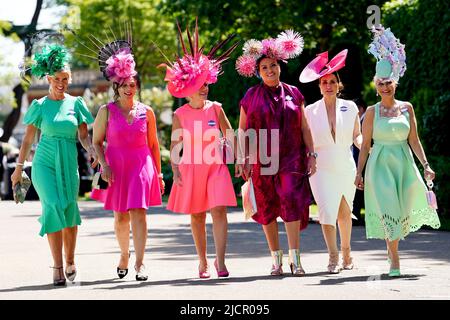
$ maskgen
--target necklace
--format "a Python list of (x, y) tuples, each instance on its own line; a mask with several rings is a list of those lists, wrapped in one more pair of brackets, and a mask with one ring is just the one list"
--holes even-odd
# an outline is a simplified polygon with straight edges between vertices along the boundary
[(389, 117), (394, 117), (398, 115), (398, 114), (399, 107), (395, 101), (394, 104), (392, 107), (387, 107), (381, 104), (381, 101), (380, 104), (380, 109), (382, 116)]

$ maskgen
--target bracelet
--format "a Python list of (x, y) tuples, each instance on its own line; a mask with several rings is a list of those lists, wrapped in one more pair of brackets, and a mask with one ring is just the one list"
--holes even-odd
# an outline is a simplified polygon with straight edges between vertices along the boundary
[(24, 166), (24, 163), (22, 163), (16, 162), (16, 167), (19, 166)]
[(161, 173), (159, 174), (158, 175), (159, 178), (163, 178), (163, 173)]
[(318, 156), (317, 152), (307, 152), (307, 156), (310, 157), (311, 156), (315, 158), (316, 160)]
[(427, 161), (422, 164), (423, 168), (429, 167), (429, 163)]
[(251, 157), (247, 156), (245, 157), (238, 157), (236, 160), (239, 162), (246, 162), (244, 161), (248, 159)]

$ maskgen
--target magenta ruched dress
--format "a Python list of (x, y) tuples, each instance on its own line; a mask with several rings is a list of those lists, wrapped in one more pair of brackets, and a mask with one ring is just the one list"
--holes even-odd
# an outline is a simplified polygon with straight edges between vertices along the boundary
[(109, 112), (109, 119), (107, 127), (106, 137), (107, 145), (105, 153), (105, 157), (107, 162), (111, 168), (114, 178), (113, 183), (105, 190), (93, 190), (91, 197), (104, 203), (104, 209), (119, 212), (126, 212), (131, 209), (138, 209), (142, 208), (146, 209), (150, 206), (156, 206), (162, 204), (158, 175), (153, 156), (150, 151), (147, 141), (147, 120), (146, 115), (148, 107), (141, 103), (137, 104), (132, 122), (128, 123), (125, 117), (121, 114), (119, 108), (112, 102), (107, 105)]
[[(271, 88), (262, 83), (254, 86), (249, 89), (240, 103), (247, 116), (246, 129), (254, 129), (257, 137), (256, 145), (257, 161), (253, 165), (253, 171), (252, 178), (257, 206), (257, 213), (251, 217), (260, 224), (266, 225), (271, 223), (279, 217), (285, 222), (290, 222), (300, 220), (300, 229), (306, 229), (309, 219), (309, 206), (311, 202), (311, 192), (309, 187), (308, 176), (306, 175), (307, 167), (306, 147), (303, 141), (302, 128), (302, 116), (301, 107), (304, 101), (303, 96), (296, 87), (281, 82), (278, 88)], [(272, 148), (271, 129), (279, 133), (279, 141), (273, 141), (275, 147), (278, 143), (279, 148)], [(274, 160), (267, 164), (260, 157), (267, 153), (262, 151), (267, 146), (267, 152)], [(265, 169), (278, 165), (277, 171), (266, 175)], [(267, 141), (262, 135), (265, 131), (267, 135)]]

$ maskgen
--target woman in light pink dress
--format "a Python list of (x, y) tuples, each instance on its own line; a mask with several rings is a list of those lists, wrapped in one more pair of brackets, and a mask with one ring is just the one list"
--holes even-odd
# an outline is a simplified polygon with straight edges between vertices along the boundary
[[(137, 89), (138, 83), (130, 47), (117, 50), (103, 72), (108, 80), (112, 80), (115, 94), (114, 101), (100, 108), (94, 124), (93, 143), (99, 158), (102, 169), (102, 178), (109, 183), (106, 190), (94, 189), (90, 197), (105, 203), (104, 208), (108, 210), (113, 210), (115, 219), (115, 232), (120, 248), (121, 256), (117, 271), (119, 278), (125, 277), (128, 272), (130, 221), (136, 258), (135, 265), (136, 281), (144, 281), (148, 279), (143, 262), (147, 236), (146, 211), (150, 206), (161, 205), (161, 194), (165, 188), (162, 178), (159, 146), (156, 131), (156, 122), (153, 110), (149, 107), (133, 99)], [(119, 75), (107, 72), (114, 68), (114, 61), (128, 61), (132, 68), (127, 72), (123, 72)], [(107, 145), (105, 153), (102, 148), (106, 137)]]
[[(171, 160), (174, 177), (174, 182), (169, 198), (167, 209), (172, 211), (191, 215), (191, 228), (199, 260), (198, 274), (200, 278), (209, 278), (210, 274), (207, 260), (206, 231), (205, 225), (206, 211), (210, 211), (213, 222), (213, 232), (216, 251), (216, 259), (214, 264), (218, 277), (228, 277), (229, 273), (225, 265), (225, 256), (227, 236), (227, 206), (236, 206), (236, 200), (230, 174), (224, 161), (220, 141), (220, 133), (226, 136), (226, 131), (232, 129), (220, 103), (208, 101), (208, 84), (216, 83), (220, 68), (220, 64), (231, 52), (237, 45), (232, 46), (222, 57), (214, 57), (204, 55), (198, 49), (198, 30), (196, 25), (194, 44), (196, 46), (190, 54), (185, 51), (184, 57), (167, 67), (168, 89), (173, 96), (180, 98), (187, 98), (189, 102), (176, 110), (173, 118), (171, 152)], [(188, 73), (194, 70), (200, 70), (199, 73)], [(181, 150), (183, 151), (181, 160), (179, 155)], [(224, 43), (219, 43), (215, 48), (219, 47)]]

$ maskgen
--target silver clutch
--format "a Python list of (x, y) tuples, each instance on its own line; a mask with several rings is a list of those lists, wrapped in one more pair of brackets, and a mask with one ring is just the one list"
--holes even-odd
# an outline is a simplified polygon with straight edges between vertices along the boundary
[(22, 203), (25, 201), (26, 195), (31, 185), (31, 181), (27, 174), (23, 171), (22, 172), (22, 181), (16, 184), (13, 189), (13, 196), (16, 203)]

